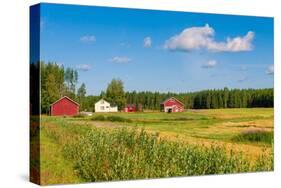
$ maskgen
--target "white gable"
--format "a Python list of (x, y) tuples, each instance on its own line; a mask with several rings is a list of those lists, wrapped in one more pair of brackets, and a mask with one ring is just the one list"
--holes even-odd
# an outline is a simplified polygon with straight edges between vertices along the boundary
[(117, 112), (118, 110), (118, 108), (116, 107), (111, 107), (109, 102), (108, 102), (103, 99), (99, 100), (99, 101), (95, 103), (95, 112)]
[(99, 101), (94, 104), (96, 105), (101, 105), (110, 106), (110, 103), (103, 99), (99, 100)]

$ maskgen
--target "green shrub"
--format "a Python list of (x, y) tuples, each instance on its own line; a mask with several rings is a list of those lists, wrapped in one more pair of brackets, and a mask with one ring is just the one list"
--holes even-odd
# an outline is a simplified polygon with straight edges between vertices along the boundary
[(273, 132), (271, 131), (267, 131), (258, 129), (256, 130), (249, 130), (245, 131), (238, 135), (233, 138), (234, 141), (243, 142), (261, 142), (267, 144), (271, 144), (273, 141)]

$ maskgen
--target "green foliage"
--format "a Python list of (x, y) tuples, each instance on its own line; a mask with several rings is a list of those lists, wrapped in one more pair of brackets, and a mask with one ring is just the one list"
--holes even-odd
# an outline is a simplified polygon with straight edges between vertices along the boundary
[(86, 103), (85, 99), (86, 95), (86, 86), (83, 82), (77, 92), (77, 98), (78, 102), (80, 105), (80, 111), (87, 110), (85, 107), (85, 103)]
[(130, 92), (126, 92), (126, 104), (142, 104), (143, 109), (154, 110), (160, 110), (160, 103), (166, 99), (170, 97), (175, 97), (179, 100), (184, 103), (186, 109), (206, 109), (229, 108), (240, 108), (263, 107), (273, 107), (274, 92), (272, 88), (266, 89), (231, 89), (225, 88), (223, 89), (205, 90), (197, 92), (183, 93), (163, 93), (146, 91), (144, 92), (135, 92), (137, 91)]
[(123, 117), (117, 116), (108, 116), (107, 119), (108, 121), (117, 122), (131, 122), (131, 120)]
[(55, 63), (50, 62), (46, 64), (44, 62), (40, 62), (41, 80), (41, 109), (42, 113), (48, 113), (50, 104), (57, 100), (62, 96), (65, 94), (64, 75), (64, 68), (60, 66)]
[(91, 120), (98, 121), (106, 121), (106, 117), (102, 115), (98, 115), (93, 117), (92, 116)]
[[(45, 63), (40, 61), (41, 81), (41, 113), (48, 113), (49, 111), (50, 104), (57, 100), (61, 97), (65, 95), (79, 102), (80, 104), (80, 110), (94, 111), (94, 104), (101, 98), (108, 100), (113, 105), (117, 105), (119, 110), (122, 110), (126, 104), (135, 104), (138, 110), (141, 104), (142, 109), (151, 110), (160, 110), (160, 103), (170, 97), (175, 97), (184, 103), (186, 109), (198, 109), (235, 108), (258, 107), (273, 107), (274, 93), (272, 88), (268, 89), (230, 89), (226, 88), (222, 89), (206, 90), (197, 92), (181, 93), (170, 93), (172, 92), (165, 93), (145, 91), (139, 92), (134, 91), (125, 93), (124, 88), (124, 83), (119, 79), (113, 79), (108, 85), (106, 92), (102, 91), (100, 96), (86, 96), (86, 86), (83, 82), (76, 94), (76, 87), (78, 80), (78, 73), (75, 69), (69, 68), (65, 68), (53, 62)], [(40, 78), (31, 77), (32, 83), (31, 87), (36, 88), (38, 84), (35, 82)], [(38, 68), (38, 64), (31, 65), (31, 70), (35, 72)], [(35, 93), (31, 93), (31, 96), (39, 96)]]
[(271, 144), (273, 141), (273, 132), (266, 131), (262, 130), (247, 130), (249, 131), (245, 131), (238, 135), (233, 138), (234, 141), (243, 142), (258, 142), (267, 144)]
[(94, 110), (94, 105), (98, 100), (99, 102), (100, 98), (99, 96), (95, 96), (89, 95), (90, 96), (86, 96), (83, 101), (83, 110), (91, 112), (95, 111)]
[(72, 117), (76, 118), (85, 118), (87, 116), (84, 114), (78, 114)]
[(125, 95), (123, 82), (119, 79), (112, 79), (112, 80), (108, 85), (106, 92), (106, 99), (113, 105), (117, 105), (119, 110), (123, 109), (125, 105), (126, 101), (126, 99)]
[(104, 121), (119, 122), (132, 122), (132, 120), (119, 116), (108, 116), (99, 115), (92, 117), (91, 120), (98, 121)]
[(75, 98), (75, 88), (78, 81), (78, 74), (77, 70), (73, 69), (68, 67), (69, 68), (66, 68), (64, 75), (64, 80), (67, 86), (69, 94), (72, 98)]
[(64, 150), (65, 157), (74, 162), (74, 167), (81, 177), (87, 181), (123, 180), (127, 179), (150, 178), (193, 175), (216, 174), (234, 173), (254, 171), (272, 170), (272, 160), (267, 160), (269, 156), (264, 156), (257, 161), (252, 166), (247, 159), (243, 157), (241, 153), (237, 154), (228, 154), (225, 148), (214, 145), (210, 147), (203, 146), (185, 145), (180, 143), (162, 140), (158, 136), (158, 134), (149, 134), (143, 130), (139, 131), (132, 129), (115, 129), (111, 131), (96, 128), (81, 137), (75, 142), (65, 145)]
[[(40, 93), (41, 91), (41, 113), (49, 113), (49, 109), (50, 105), (61, 97), (66, 95), (75, 100), (76, 100), (76, 85), (78, 81), (78, 74), (77, 70), (70, 68), (69, 67), (65, 69), (64, 67), (54, 62), (50, 62), (46, 63), (44, 62), (40, 62), (40, 67), (41, 75), (40, 73), (41, 88)], [(83, 83), (79, 89), (77, 95), (79, 100), (82, 104), (82, 110), (85, 108), (83, 107), (88, 105), (84, 104), (86, 93), (86, 87), (84, 83)]]

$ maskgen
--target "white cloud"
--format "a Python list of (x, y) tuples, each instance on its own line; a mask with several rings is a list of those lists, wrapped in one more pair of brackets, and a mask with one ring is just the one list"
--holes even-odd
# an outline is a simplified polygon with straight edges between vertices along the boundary
[(124, 56), (125, 57), (117, 56), (116, 56), (112, 58), (111, 57), (110, 61), (116, 63), (128, 63), (132, 61), (133, 60), (129, 58)]
[(83, 35), (85, 36), (81, 36), (80, 39), (81, 42), (88, 42), (86, 43), (95, 42), (96, 41), (96, 37), (93, 35)]
[(217, 61), (215, 60), (211, 60), (207, 62), (200, 67), (205, 68), (215, 68), (213, 67), (217, 66)]
[(91, 66), (88, 64), (78, 64), (80, 65), (76, 65), (76, 69), (80, 70), (81, 71), (87, 71), (91, 69)]
[(146, 48), (150, 48), (152, 45), (152, 41), (151, 37), (148, 37), (144, 38), (144, 47)]
[(226, 41), (215, 41), (214, 37), (215, 35), (215, 30), (207, 24), (203, 27), (192, 27), (184, 29), (181, 33), (172, 37), (165, 42), (164, 48), (171, 50), (187, 51), (204, 49), (215, 52), (233, 52), (248, 51), (252, 50), (252, 41), (254, 37), (254, 32), (250, 31), (244, 36), (239, 36), (232, 38), (228, 37)]
[(273, 64), (268, 66), (266, 71), (264, 72), (269, 75), (273, 75), (274, 73), (274, 65)]

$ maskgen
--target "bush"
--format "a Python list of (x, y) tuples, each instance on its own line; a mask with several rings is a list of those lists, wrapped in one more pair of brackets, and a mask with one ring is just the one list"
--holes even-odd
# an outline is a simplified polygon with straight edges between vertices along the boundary
[(234, 141), (243, 142), (260, 142), (268, 144), (271, 144), (273, 141), (273, 132), (271, 131), (267, 131), (258, 129), (256, 130), (249, 130), (245, 131), (238, 135), (233, 138)]

